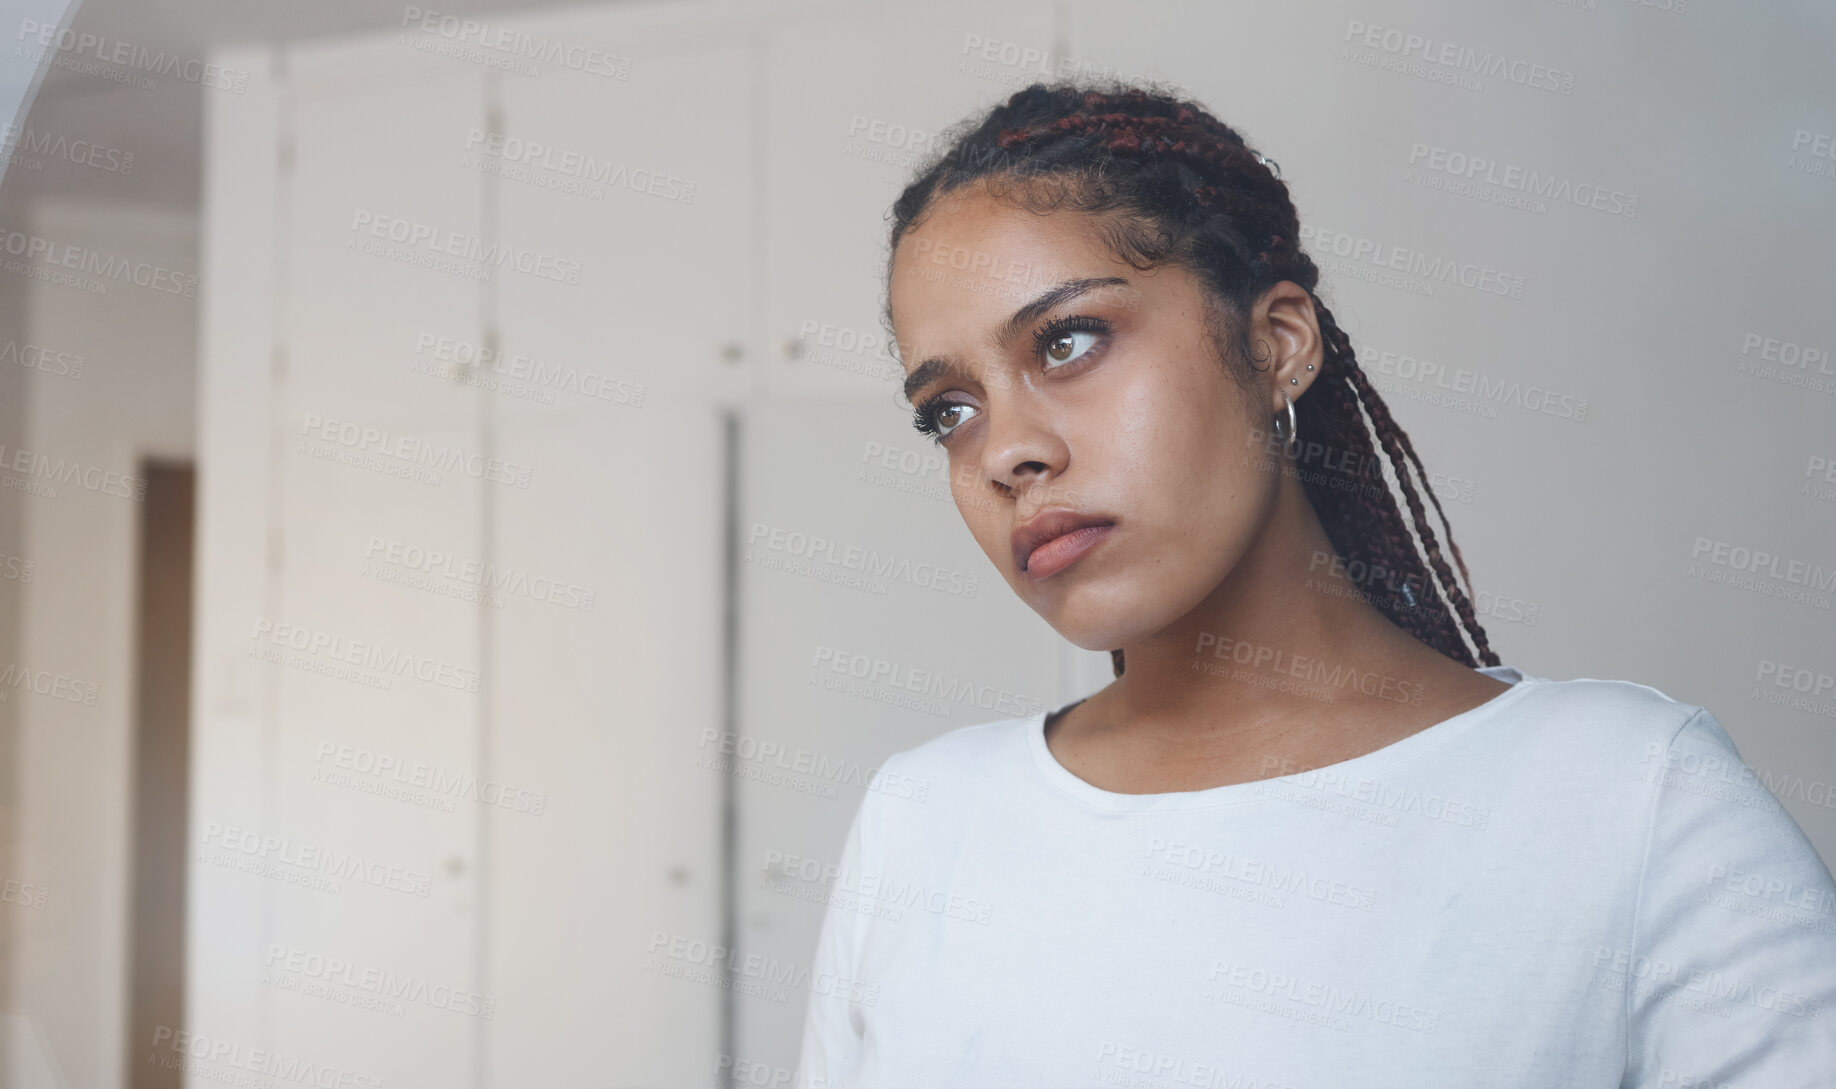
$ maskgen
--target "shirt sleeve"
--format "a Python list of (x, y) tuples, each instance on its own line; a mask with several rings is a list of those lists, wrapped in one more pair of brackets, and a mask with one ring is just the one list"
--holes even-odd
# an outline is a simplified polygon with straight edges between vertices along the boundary
[(1681, 726), (1662, 754), (1629, 951), (1612, 952), (1614, 973), (1625, 990), (1629, 1035), (1624, 1089), (1829, 1089), (1836, 1086), (1836, 881), (1801, 827), (1743, 759), (1721, 723), (1700, 707)]
[[(861, 1061), (863, 1028), (853, 1002), (844, 1003), (820, 992), (818, 980), (855, 980), (863, 934), (861, 912), (851, 909), (852, 899), (832, 897), (826, 908), (811, 966), (811, 992), (806, 1004), (795, 1089), (837, 1089), (855, 1070)], [(870, 789), (857, 807), (845, 837), (836, 870), (846, 879), (858, 874), (869, 847), (865, 844), (874, 792)]]

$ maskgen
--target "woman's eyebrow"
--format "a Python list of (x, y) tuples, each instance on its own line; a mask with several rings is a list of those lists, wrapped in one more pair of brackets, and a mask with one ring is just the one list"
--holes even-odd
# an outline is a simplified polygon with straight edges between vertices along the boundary
[(1127, 278), (1111, 276), (1110, 277), (1080, 278), (1067, 280), (1047, 289), (1031, 301), (1018, 308), (1002, 326), (998, 336), (998, 343), (1006, 343), (1021, 329), (1057, 305), (1098, 288), (1128, 284)]
[(909, 403), (916, 392), (935, 378), (944, 375), (951, 375), (966, 381), (971, 375), (952, 358), (946, 357), (931, 357), (915, 368), (905, 380), (902, 389), (904, 397)]
[[(1023, 328), (1055, 306), (1099, 288), (1128, 285), (1127, 278), (1111, 276), (1070, 279), (1054, 285), (1020, 307), (1003, 323), (997, 337), (997, 343), (1007, 343)], [(930, 357), (917, 366), (904, 381), (903, 394), (907, 402), (921, 388), (936, 377), (946, 374), (967, 378), (967, 374), (956, 361), (946, 357)]]

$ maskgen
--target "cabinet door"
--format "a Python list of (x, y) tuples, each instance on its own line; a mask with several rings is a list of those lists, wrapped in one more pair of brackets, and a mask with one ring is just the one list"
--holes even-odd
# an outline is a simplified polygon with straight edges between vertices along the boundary
[[(480, 606), (455, 591), (434, 558), (480, 555), (489, 492), (506, 488), (482, 462), (477, 391), (423, 374), (413, 349), (423, 331), (477, 330), (480, 280), (432, 251), (479, 235), (484, 209), (480, 177), (453, 168), (451, 149), (485, 121), (479, 75), (447, 68), (382, 66), (389, 79), (353, 78), (343, 55), (295, 54), (284, 78), (256, 89), (272, 113), (223, 106), (212, 135), (292, 148), (274, 175), (227, 145), (213, 150), (211, 256), (268, 282), (258, 293), (218, 276), (206, 356), (200, 632), (209, 650), (199, 721), (193, 818), (191, 969), (186, 1029), (214, 1043), (194, 1050), (203, 1077), (229, 1078), (258, 1054), (395, 1085), (470, 1083), (479, 1021), (464, 1010), (478, 986), (478, 836)], [(251, 320), (237, 302), (273, 310)], [(267, 185), (267, 207), (246, 187)]]
[(481, 372), (500, 387), (484, 399), (496, 450), (532, 470), (531, 484), (496, 499), (491, 554), (503, 574), (529, 580), (491, 613), (488, 761), (504, 782), (547, 796), (540, 815), (500, 807), (490, 816), (487, 964), (499, 1011), (490, 1029), (489, 1085), (712, 1085), (724, 991), (710, 949), (721, 942), (721, 780), (696, 764), (707, 737), (723, 729), (725, 429), (716, 391), (751, 323), (752, 130), (747, 96), (752, 50), (744, 38), (627, 30), (601, 38), (580, 25), (570, 39), (632, 61), (627, 79), (563, 70), (503, 82), (495, 185), (501, 237), (579, 273), (576, 280), (507, 275), (495, 283), (501, 355)]
[[(998, 10), (961, 8), (852, 15), (781, 28), (769, 38), (766, 311), (775, 347), (801, 340), (801, 351), (760, 360), (766, 392), (745, 409), (738, 541), (742, 619), (737, 732), (730, 761), (741, 805), (736, 852), (740, 952), (805, 985), (737, 996), (737, 1053), (766, 1069), (792, 1070), (811, 981), (807, 973), (830, 886), (801, 877), (833, 862), (866, 783), (885, 756), (957, 727), (1028, 713), (1083, 683), (1075, 674), (1081, 655), (1016, 598), (970, 536), (950, 496), (942, 450), (912, 431), (895, 389), (901, 368), (880, 344), (887, 212), (934, 132), (1041, 75), (1054, 45), (1051, 8), (1027, 4)], [(1029, 66), (981, 63), (986, 42), (1036, 54)]]

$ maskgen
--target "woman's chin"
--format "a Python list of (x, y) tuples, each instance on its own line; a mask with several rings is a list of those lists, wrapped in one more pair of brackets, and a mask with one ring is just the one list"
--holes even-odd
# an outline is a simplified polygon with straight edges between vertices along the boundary
[(1164, 585), (1149, 585), (1137, 580), (1125, 584), (1118, 582), (1069, 587), (1064, 595), (1051, 600), (1049, 610), (1033, 603), (1036, 612), (1064, 639), (1083, 650), (1103, 652), (1125, 647), (1147, 638), (1186, 615), (1203, 600), (1202, 594), (1172, 595)]
[(1062, 615), (1055, 619), (1046, 618), (1056, 631), (1067, 641), (1083, 650), (1105, 652), (1121, 647), (1140, 637), (1140, 633), (1132, 628), (1124, 629), (1108, 623), (1077, 623)]

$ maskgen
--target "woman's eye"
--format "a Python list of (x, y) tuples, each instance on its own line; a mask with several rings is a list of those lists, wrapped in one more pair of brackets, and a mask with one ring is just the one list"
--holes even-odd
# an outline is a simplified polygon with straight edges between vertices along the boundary
[(914, 411), (912, 424), (919, 433), (931, 436), (934, 443), (938, 444), (969, 417), (959, 414), (964, 410), (974, 413), (975, 406), (962, 402), (948, 401), (938, 397), (925, 402)]
[(933, 414), (936, 425), (936, 432), (939, 438), (947, 436), (958, 426), (967, 420), (975, 410), (973, 406), (962, 403), (947, 403), (938, 407)]
[[(1062, 332), (1050, 338), (1045, 348), (1044, 355), (1049, 363), (1060, 365), (1072, 362), (1087, 352), (1100, 337), (1097, 333), (1079, 330)], [(1079, 338), (1086, 338), (1082, 348), (1078, 346)]]

